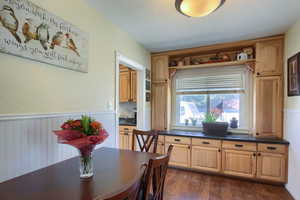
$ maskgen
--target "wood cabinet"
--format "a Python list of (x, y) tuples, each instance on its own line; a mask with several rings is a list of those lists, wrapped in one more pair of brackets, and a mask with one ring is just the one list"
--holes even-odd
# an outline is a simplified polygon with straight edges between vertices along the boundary
[(122, 102), (129, 102), (131, 101), (136, 102), (137, 96), (137, 76), (136, 71), (130, 69), (123, 66), (121, 67), (120, 68), (119, 90), (119, 101)]
[(270, 153), (259, 152), (258, 154), (257, 161), (257, 178), (267, 180), (279, 182), (285, 182), (286, 180), (286, 156), (282, 154)]
[[(169, 163), (171, 165), (181, 167), (189, 168), (190, 166), (190, 160), (191, 152), (190, 145), (184, 144), (171, 144), (173, 145), (173, 149)], [(165, 151), (166, 153), (170, 144), (168, 143), (166, 143), (165, 147)]]
[(191, 163), (191, 168), (203, 170), (208, 171), (216, 172), (220, 172), (221, 168), (221, 152), (220, 148), (212, 147), (193, 146), (192, 149), (191, 156), (192, 154)]
[(161, 130), (167, 130), (169, 125), (169, 116), (170, 105), (169, 101), (167, 97), (169, 93), (169, 87), (168, 83), (153, 83), (152, 86), (152, 99), (151, 103), (152, 111), (152, 129)]
[(169, 65), (168, 60), (168, 56), (153, 56), (152, 59), (152, 82), (165, 82), (168, 80), (169, 76), (169, 72), (168, 65)]
[(256, 154), (255, 152), (234, 150), (223, 149), (222, 154), (222, 170), (224, 174), (232, 175), (237, 176), (243, 177), (254, 178), (256, 173)]
[(281, 39), (276, 39), (278, 40), (273, 40), (258, 42), (256, 45), (256, 76), (260, 76), (281, 75), (283, 71), (283, 40)]
[(280, 144), (233, 141), (213, 139), (198, 138), (194, 138), (178, 136), (165, 136), (159, 135), (157, 153), (163, 154), (166, 153), (170, 144), (174, 145), (170, 161), (169, 166), (180, 167), (208, 172), (251, 179), (254, 180), (281, 183), (287, 183), (287, 167), (288, 145)]
[(119, 101), (122, 102), (128, 102), (130, 99), (130, 88), (131, 90), (130, 83), (130, 73), (125, 71), (126, 72), (120, 72), (119, 89)]
[(255, 121), (254, 119), (255, 125), (255, 137), (273, 137), (282, 138), (282, 120), (283, 104), (283, 100), (282, 95), (283, 97), (282, 81), (281, 76), (271, 76), (267, 77), (256, 77), (255, 84)]
[(135, 127), (131, 126), (120, 126), (119, 137), (119, 147), (120, 149), (124, 149), (131, 150), (132, 148), (132, 139), (133, 137), (132, 132), (134, 128), (135, 130)]
[(131, 74), (130, 78), (131, 82), (130, 83), (131, 88), (130, 93), (130, 97), (133, 102), (136, 102), (137, 100), (137, 72), (135, 71), (130, 71), (130, 76)]

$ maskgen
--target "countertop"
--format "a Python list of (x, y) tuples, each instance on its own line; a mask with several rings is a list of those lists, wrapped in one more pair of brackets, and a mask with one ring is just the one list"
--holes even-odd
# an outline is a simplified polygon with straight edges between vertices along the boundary
[(211, 139), (224, 140), (235, 141), (248, 142), (265, 143), (280, 144), (289, 145), (289, 142), (283, 139), (276, 139), (260, 138), (256, 138), (252, 136), (247, 134), (243, 134), (231, 133), (225, 136), (215, 136), (207, 135), (202, 132), (198, 131), (193, 131), (175, 130), (172, 130), (168, 131), (159, 131), (159, 135), (172, 136), (180, 136), (185, 137), (200, 138)]

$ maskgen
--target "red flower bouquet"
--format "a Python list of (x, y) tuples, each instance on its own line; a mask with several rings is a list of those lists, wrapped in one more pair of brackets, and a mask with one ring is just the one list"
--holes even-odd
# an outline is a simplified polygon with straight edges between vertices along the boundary
[(92, 177), (93, 173), (92, 153), (96, 145), (101, 143), (108, 137), (108, 133), (106, 131), (102, 126), (102, 124), (94, 120), (87, 116), (82, 116), (82, 118), (78, 120), (69, 120), (61, 126), (62, 130), (53, 131), (58, 138), (58, 142), (63, 144), (67, 144), (72, 146), (78, 149), (80, 154), (80, 169), (81, 177), (83, 178)]

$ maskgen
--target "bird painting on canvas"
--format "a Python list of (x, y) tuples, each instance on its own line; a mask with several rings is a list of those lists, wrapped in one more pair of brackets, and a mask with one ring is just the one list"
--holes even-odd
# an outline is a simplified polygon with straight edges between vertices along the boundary
[(27, 18), (22, 28), (23, 36), (24, 34), (25, 39), (24, 43), (27, 43), (32, 40), (38, 40), (43, 48), (46, 50), (48, 49), (48, 44), (50, 37), (49, 31), (49, 27), (47, 24), (43, 23), (37, 26), (32, 19), (28, 18)]
[(14, 10), (10, 7), (6, 5), (4, 5), (2, 9), (1, 11), (0, 9), (0, 22), (5, 29), (7, 29), (18, 42), (21, 43), (21, 40), (17, 33), (19, 25), (19, 22), (16, 16), (15, 15)]
[(77, 48), (74, 41), (69, 33), (64, 34), (63, 32), (59, 31), (53, 36), (52, 41), (50, 48), (53, 49), (56, 47), (54, 46), (58, 46), (69, 49), (76, 53), (78, 57), (79, 55), (80, 57), (79, 51), (78, 53)]

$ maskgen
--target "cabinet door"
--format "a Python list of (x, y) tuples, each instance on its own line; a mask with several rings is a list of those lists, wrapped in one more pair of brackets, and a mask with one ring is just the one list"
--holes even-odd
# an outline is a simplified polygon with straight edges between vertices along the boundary
[(247, 151), (227, 150), (223, 150), (222, 153), (222, 169), (224, 174), (232, 175), (236, 176), (252, 178), (255, 177), (256, 169), (256, 157), (254, 152)]
[(131, 71), (131, 90), (130, 88), (131, 101), (136, 102), (137, 100), (137, 75), (136, 71)]
[(258, 76), (275, 75), (281, 75), (283, 70), (283, 40), (279, 39), (281, 40), (274, 40), (268, 41), (258, 42), (256, 46), (256, 73)]
[(119, 148), (122, 149), (127, 150), (131, 150), (132, 146), (132, 135), (128, 133), (124, 133), (120, 132), (119, 137)]
[(119, 89), (119, 96), (120, 102), (128, 102), (130, 99), (130, 72), (120, 72)]
[(168, 84), (164, 83), (160, 83), (156, 84), (152, 84), (152, 99), (151, 103), (152, 107), (152, 129), (161, 130), (166, 130), (168, 126), (168, 101), (167, 97), (168, 93)]
[(257, 159), (257, 178), (273, 181), (281, 182), (285, 182), (286, 180), (286, 156), (282, 154), (266, 153), (259, 153)]
[[(169, 163), (171, 165), (176, 166), (189, 168), (190, 166), (190, 156), (191, 154), (190, 145), (177, 144), (173, 144), (174, 147), (173, 148), (171, 156)], [(169, 144), (167, 145), (166, 146), (165, 151), (166, 153), (170, 144)]]
[(191, 167), (197, 169), (209, 171), (218, 172), (221, 170), (221, 152), (219, 148), (209, 147), (192, 146), (192, 150)]
[(167, 80), (168, 80), (169, 76), (168, 65), (168, 56), (156, 56), (152, 57), (152, 81), (155, 82), (163, 82)]
[(273, 76), (269, 77), (257, 77), (255, 85), (256, 89), (255, 88), (256, 94), (255, 93), (256, 99), (255, 106), (255, 119), (256, 137), (271, 137), (282, 138), (282, 111), (283, 113), (282, 103), (283, 99), (282, 94), (282, 80), (280, 76)]

